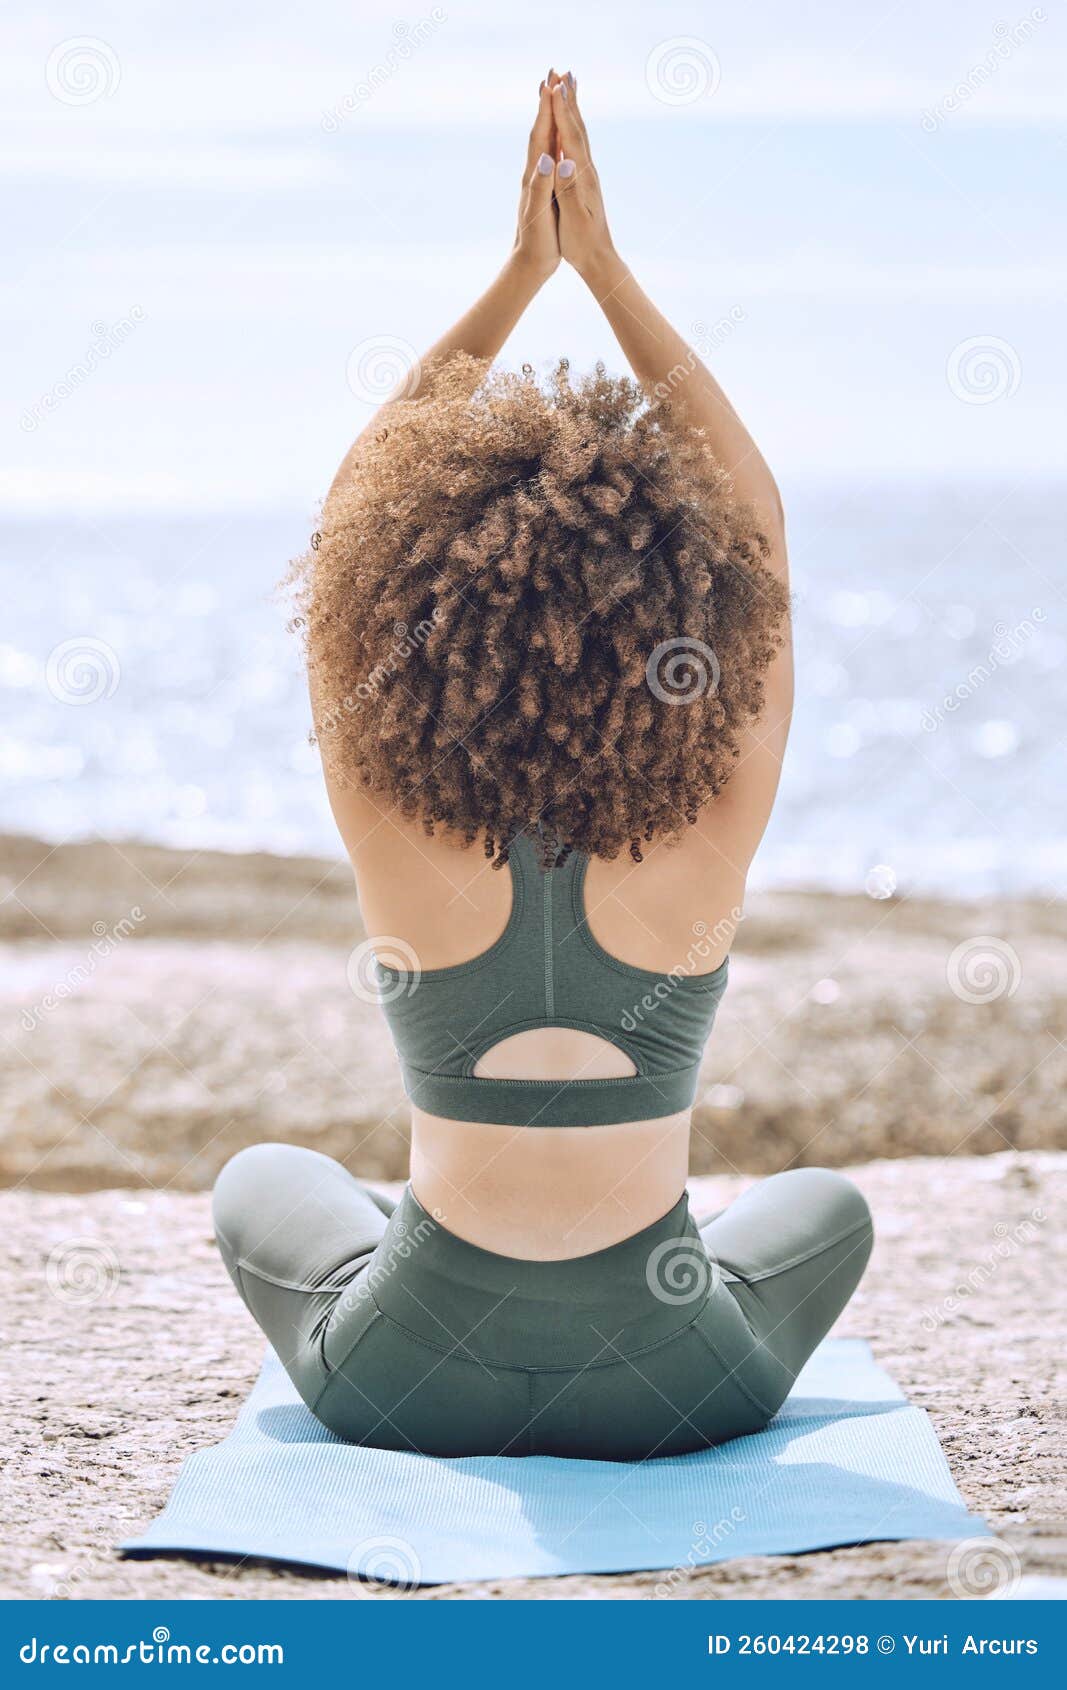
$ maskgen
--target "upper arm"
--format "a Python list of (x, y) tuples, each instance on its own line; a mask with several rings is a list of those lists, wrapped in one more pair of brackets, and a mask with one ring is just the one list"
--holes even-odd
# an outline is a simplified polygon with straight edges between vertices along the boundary
[[(782, 643), (765, 674), (763, 705), (759, 715), (748, 723), (738, 736), (739, 756), (723, 791), (699, 812), (696, 829), (730, 861), (746, 872), (763, 836), (772, 811), (779, 784), (791, 722), (794, 685), (793, 650), (788, 610), (781, 629)], [(784, 528), (780, 521), (773, 525), (767, 567), (788, 588), (788, 567)]]
[(355, 861), (356, 855), (375, 832), (382, 822), (382, 809), (360, 786), (344, 780), (331, 766), (325, 743), (329, 735), (329, 711), (322, 694), (313, 668), (309, 668), (308, 681), (313, 721), (318, 742), (324, 782), (331, 811), (347, 853)]

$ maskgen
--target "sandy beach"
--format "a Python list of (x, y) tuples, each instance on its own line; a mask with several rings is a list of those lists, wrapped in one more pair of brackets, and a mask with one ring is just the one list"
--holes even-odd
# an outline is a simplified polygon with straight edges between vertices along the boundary
[[(0, 1183), (60, 1192), (131, 1186), (203, 1191), (232, 1152), (262, 1139), (283, 1139), (325, 1150), (368, 1178), (399, 1179), (406, 1175), (406, 1110), (391, 1047), (377, 1008), (352, 993), (345, 964), (363, 934), (348, 866), (314, 859), (231, 855), (102, 842), (50, 847), (25, 837), (0, 842), (4, 1121)], [(1067, 1050), (1061, 1042), (1067, 1000), (1067, 914), (1057, 901), (960, 902), (776, 892), (752, 895), (734, 947), (730, 984), (705, 1061), (693, 1133), (693, 1173), (759, 1174), (795, 1164), (851, 1165), (882, 1157), (969, 1155), (1067, 1146)]]
[[(231, 1291), (210, 1235), (207, 1189), (227, 1156), (257, 1139), (287, 1139), (332, 1153), (366, 1179), (394, 1183), (406, 1174), (406, 1109), (378, 1012), (349, 989), (345, 963), (362, 936), (350, 872), (338, 863), (98, 842), (53, 847), (18, 836), (2, 841), (3, 1116), (0, 1221), (10, 1245), (3, 1275), (4, 1347), (14, 1383), (0, 1558), (3, 1595), (316, 1597), (352, 1594), (344, 1578), (249, 1563), (119, 1560), (113, 1545), (160, 1509), (186, 1455), (225, 1436), (257, 1370), (263, 1342)], [(705, 1209), (727, 1202), (752, 1175), (806, 1162), (847, 1166), (873, 1205), (878, 1241), (870, 1270), (839, 1330), (871, 1338), (877, 1357), (932, 1416), (964, 1499), (1005, 1543), (1007, 1562), (1028, 1574), (1062, 1574), (1065, 1566), (1063, 1376), (1067, 1303), (1062, 1214), (1067, 1174), (1064, 909), (1041, 900), (981, 903), (779, 892), (753, 895), (735, 947), (731, 982), (704, 1068), (693, 1143), (693, 1199)], [(873, 1544), (809, 1556), (736, 1560), (687, 1577), (676, 1596), (951, 1597), (946, 1544)], [(651, 1597), (657, 1574), (436, 1588), (430, 1597)], [(73, 1239), (109, 1265), (100, 1299), (56, 1294), (46, 1264)]]
[[(8, 1364), (20, 1386), (4, 1436), (9, 1458), (0, 1513), (0, 1594), (66, 1598), (258, 1597), (300, 1599), (359, 1595), (343, 1575), (245, 1561), (118, 1558), (114, 1545), (139, 1531), (162, 1506), (186, 1456), (226, 1436), (259, 1368), (263, 1341), (230, 1287), (213, 1242), (206, 1194), (116, 1191), (81, 1196), (0, 1191), (0, 1225), (13, 1244), (0, 1284)], [(1062, 1576), (1067, 1568), (1067, 1519), (1064, 1515), (1066, 1242), (1058, 1220), (1067, 1197), (1067, 1155), (1046, 1152), (957, 1158), (949, 1171), (929, 1160), (879, 1161), (851, 1171), (872, 1204), (878, 1240), (870, 1268), (838, 1330), (871, 1338), (877, 1357), (930, 1414), (963, 1497), (999, 1540), (987, 1569), (1005, 1588), (1018, 1576)], [(952, 1598), (963, 1593), (949, 1578), (949, 1543), (864, 1544), (805, 1556), (747, 1557), (700, 1570), (669, 1585), (671, 1598)], [(664, 1575), (652, 1572), (620, 1576), (496, 1581), (420, 1589), (418, 1598), (654, 1598)], [(49, 1293), (45, 1263), (76, 1238), (90, 1270), (78, 1296)], [(709, 1209), (728, 1202), (743, 1182), (715, 1177), (694, 1181), (695, 1204)], [(976, 1564), (971, 1595), (986, 1593)]]

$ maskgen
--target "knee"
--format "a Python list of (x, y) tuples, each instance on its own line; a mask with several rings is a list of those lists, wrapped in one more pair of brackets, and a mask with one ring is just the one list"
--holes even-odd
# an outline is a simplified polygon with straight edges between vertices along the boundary
[(851, 1180), (835, 1170), (816, 1168), (803, 1171), (811, 1177), (820, 1211), (820, 1224), (824, 1237), (835, 1244), (842, 1257), (841, 1269), (854, 1287), (863, 1275), (872, 1250), (874, 1234), (871, 1212), (865, 1197)]
[(267, 1146), (256, 1145), (244, 1148), (229, 1159), (216, 1178), (212, 1193), (212, 1217), (216, 1238), (225, 1254), (240, 1255), (242, 1223), (247, 1216), (250, 1186), (254, 1178), (258, 1184), (258, 1165)]
[(871, 1226), (870, 1209), (862, 1193), (851, 1179), (835, 1169), (817, 1167), (800, 1170), (809, 1177), (821, 1199), (842, 1226)]
[(796, 1174), (803, 1179), (806, 1189), (804, 1195), (820, 1216), (821, 1229), (827, 1237), (843, 1236), (853, 1233), (873, 1240), (873, 1222), (868, 1204), (858, 1187), (846, 1176), (835, 1170), (820, 1167), (795, 1170)]
[(870, 1253), (873, 1240), (873, 1223), (867, 1201), (854, 1183), (839, 1171), (818, 1167), (807, 1167), (788, 1171), (774, 1177), (779, 1199), (788, 1195), (788, 1209), (804, 1220), (804, 1233), (824, 1246), (839, 1244), (847, 1248), (848, 1259), (862, 1272)]
[(212, 1215), (216, 1236), (224, 1252), (239, 1256), (242, 1252), (242, 1241), (248, 1221), (261, 1214), (266, 1194), (295, 1173), (295, 1164), (316, 1153), (281, 1143), (262, 1143), (246, 1147), (230, 1158), (218, 1175), (212, 1192)]

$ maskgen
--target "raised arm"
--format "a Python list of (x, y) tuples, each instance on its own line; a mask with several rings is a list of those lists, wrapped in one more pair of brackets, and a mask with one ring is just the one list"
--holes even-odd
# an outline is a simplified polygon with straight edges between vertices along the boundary
[[(326, 510), (357, 472), (360, 441), (379, 427), (391, 406), (431, 392), (435, 373), (451, 354), (464, 353), (479, 361), (495, 357), (534, 296), (559, 265), (558, 222), (553, 198), (554, 162), (559, 143), (555, 131), (550, 88), (547, 81), (540, 87), (537, 112), (529, 138), (513, 246), (498, 276), (472, 307), (431, 347), (420, 363), (417, 382), (407, 381), (380, 408), (349, 449), (334, 478), (326, 503)], [(394, 851), (402, 846), (402, 838), (387, 808), (360, 787), (338, 780), (324, 755), (323, 768), (329, 798), (338, 827), (354, 862), (369, 851)], [(309, 677), (313, 715), (321, 735), (320, 706), (313, 670)]]
[(382, 414), (391, 404), (426, 394), (432, 388), (433, 372), (452, 354), (465, 353), (476, 359), (494, 359), (537, 293), (557, 267), (560, 259), (556, 213), (553, 198), (553, 166), (558, 144), (555, 132), (551, 90), (548, 81), (541, 84), (537, 114), (529, 137), (514, 244), (499, 274), (476, 302), (426, 353), (414, 378), (406, 380), (376, 414), (347, 452), (330, 489), (331, 495), (344, 484), (353, 469), (360, 440), (370, 430), (380, 426)]
[[(697, 355), (645, 293), (613, 245), (574, 78), (551, 78), (553, 114), (559, 141), (555, 182), (561, 255), (575, 267), (597, 299), (639, 383), (648, 391), (669, 399), (673, 420), (701, 429), (714, 456), (729, 471), (737, 498), (752, 507), (769, 545), (768, 567), (787, 584), (788, 564), (782, 503), (771, 471), (726, 394)], [(785, 643), (767, 674), (764, 712), (744, 736), (739, 764), (721, 796), (702, 814), (698, 830), (740, 874), (745, 871), (766, 826), (777, 789), (790, 721), (793, 691), (792, 649), (787, 629)]]
[(561, 255), (577, 269), (603, 310), (640, 385), (670, 400), (672, 411), (683, 423), (702, 429), (716, 458), (730, 471), (737, 496), (755, 507), (773, 543), (782, 527), (781, 500), (769, 468), (727, 396), (698, 356), (649, 298), (615, 248), (607, 222), (600, 185), (578, 99), (576, 82), (553, 78), (552, 101), (562, 155), (557, 171)]

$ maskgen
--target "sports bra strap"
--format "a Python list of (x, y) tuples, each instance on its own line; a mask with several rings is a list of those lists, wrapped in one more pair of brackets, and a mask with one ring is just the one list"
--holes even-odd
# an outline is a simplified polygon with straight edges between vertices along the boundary
[[(557, 867), (543, 870), (536, 841), (520, 834), (509, 849), (513, 907), (503, 934), (484, 952), (465, 963), (415, 974), (378, 964), (382, 1006), (390, 1024), (410, 1099), (428, 1113), (450, 1119), (534, 1126), (590, 1126), (659, 1118), (691, 1107), (703, 1051), (727, 977), (726, 961), (713, 974), (697, 974), (680, 967), (667, 975), (634, 967), (607, 953), (591, 933), (583, 904), (588, 858), (573, 852)], [(588, 1032), (622, 1050), (634, 1063), (634, 1076), (607, 1079), (539, 1080), (503, 1079), (476, 1075), (475, 1066), (488, 1050), (514, 1034), (542, 1027), (568, 1027)]]

